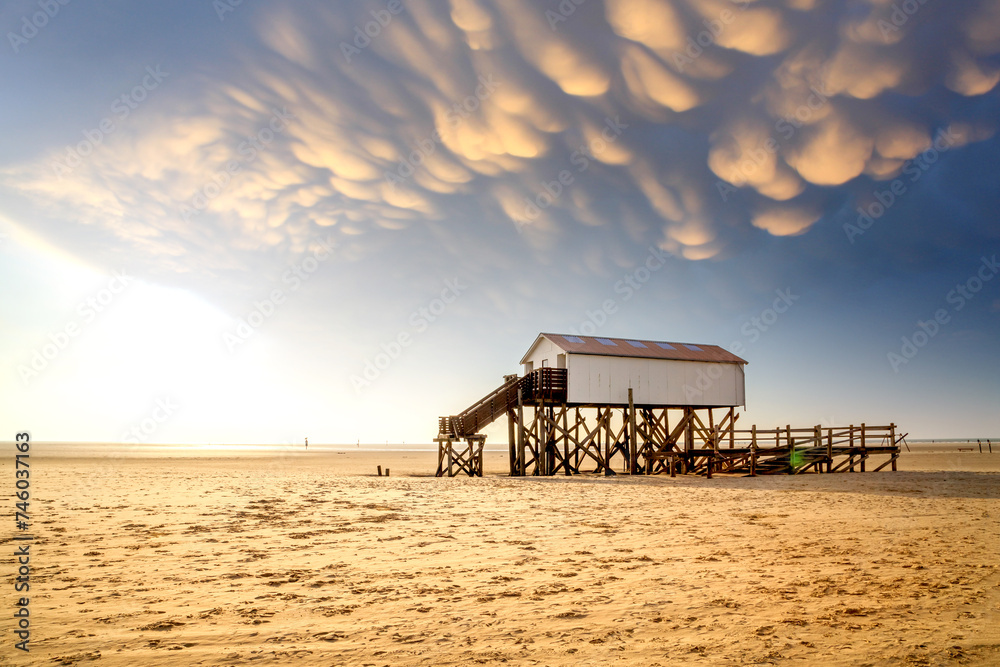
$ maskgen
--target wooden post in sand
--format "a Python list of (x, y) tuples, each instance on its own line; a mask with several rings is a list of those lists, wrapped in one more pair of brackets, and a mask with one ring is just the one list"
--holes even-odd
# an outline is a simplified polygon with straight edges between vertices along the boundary
[(509, 454), (509, 470), (512, 477), (517, 475), (517, 445), (515, 435), (515, 421), (517, 418), (513, 410), (507, 410), (508, 432)]
[[(813, 447), (817, 449), (822, 447), (823, 434), (822, 433), (822, 425), (816, 425), (814, 431), (814, 440)], [(815, 466), (815, 472), (822, 472), (821, 467), (821, 462), (817, 462)]]
[(630, 386), (628, 389), (628, 428), (629, 450), (629, 464), (628, 466), (629, 474), (637, 474), (637, 465), (636, 424), (635, 409), (633, 399), (633, 390)]
[(615, 474), (611, 466), (612, 446), (611, 424), (612, 416), (612, 409), (608, 407), (607, 416), (603, 430), (605, 439), (604, 446), (604, 476), (614, 476)]
[(854, 465), (854, 457), (855, 437), (854, 433), (856, 428), (852, 424), (849, 428), (849, 461), (848, 472), (855, 472)]
[(860, 471), (865, 473), (866, 469), (867, 450), (866, 443), (866, 426), (863, 422), (860, 427), (861, 429), (861, 454)]
[(756, 477), (757, 452), (757, 434), (756, 425), (752, 425), (751, 428), (750, 461), (750, 477)]
[(379, 477), (382, 477), (382, 469), (381, 465), (378, 465), (377, 468), (377, 472)]
[(536, 437), (535, 441), (537, 450), (536, 459), (537, 459), (536, 470), (540, 476), (547, 476), (550, 474), (549, 461), (548, 423), (545, 418), (546, 414), (546, 409), (544, 405), (544, 401), (539, 401), (535, 411), (535, 422), (537, 426)]
[(517, 476), (525, 476), (524, 446), (525, 448), (524, 437), (523, 402), (522, 388), (518, 387), (517, 394), (517, 410), (516, 414), (517, 420), (517, 450), (516, 454), (517, 460)]
[(694, 445), (694, 428), (693, 409), (689, 407), (684, 409), (684, 416), (686, 421), (686, 425), (684, 430), (685, 444), (684, 474), (689, 471), (693, 471), (695, 467), (692, 452)]
[(793, 437), (792, 439), (790, 424), (786, 424), (786, 440), (788, 448), (788, 474), (794, 473), (794, 465), (793, 461), (795, 448)]
[(830, 473), (832, 469), (833, 453), (833, 429), (832, 427), (828, 429), (827, 442), (827, 459), (826, 472)]
[(891, 455), (892, 456), (891, 463), (891, 471), (897, 471), (897, 460), (899, 453), (899, 448), (896, 442), (895, 431), (895, 424), (890, 422), (890, 442), (893, 448)]
[(563, 451), (563, 464), (567, 477), (572, 474), (571, 458), (569, 444), (569, 440), (570, 436), (568, 426), (568, 410), (565, 406), (561, 409), (562, 423), (562, 436), (564, 448)]

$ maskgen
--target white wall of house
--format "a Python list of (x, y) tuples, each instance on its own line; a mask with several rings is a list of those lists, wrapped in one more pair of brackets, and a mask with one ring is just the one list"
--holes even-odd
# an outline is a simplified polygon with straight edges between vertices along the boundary
[(568, 402), (627, 405), (629, 387), (633, 390), (634, 404), (684, 406), (745, 406), (744, 368), (738, 364), (570, 354), (568, 358)]
[(544, 366), (561, 367), (563, 363), (568, 370), (568, 402), (585, 404), (628, 405), (628, 388), (633, 388), (633, 402), (642, 405), (699, 406), (745, 406), (744, 370), (741, 364), (697, 361), (669, 360), (565, 353), (560, 347), (543, 337), (525, 359), (522, 370), (526, 373)]
[(565, 364), (566, 355), (559, 347), (546, 338), (542, 338), (538, 343), (537, 347), (533, 350), (523, 366), (523, 372), (527, 373), (531, 371), (545, 366), (552, 367), (560, 367), (560, 360)]

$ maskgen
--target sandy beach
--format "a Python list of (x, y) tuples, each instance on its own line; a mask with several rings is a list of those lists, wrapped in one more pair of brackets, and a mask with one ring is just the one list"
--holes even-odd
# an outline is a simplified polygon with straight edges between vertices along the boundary
[[(630, 664), (1000, 665), (1000, 453), (941, 451), (929, 446), (902, 456), (898, 472), (780, 477), (605, 477), (507, 478), (505, 452), (488, 452), (485, 478), (434, 479), (434, 452), (311, 452), (292, 455), (137, 458), (32, 457), (31, 653), (15, 652), (11, 613), (4, 622), (1, 665), (203, 665), (290, 664), (309, 665)], [(7, 610), (13, 609), (15, 568), (9, 555), (2, 561)], [(3, 480), (13, 480), (13, 455), (0, 462)], [(376, 464), (392, 469), (391, 478), (374, 476)], [(7, 530), (3, 552), (15, 551)]]

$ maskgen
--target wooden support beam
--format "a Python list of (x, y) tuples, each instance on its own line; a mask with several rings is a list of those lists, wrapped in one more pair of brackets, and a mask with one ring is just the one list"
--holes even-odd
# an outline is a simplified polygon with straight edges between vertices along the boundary
[[(850, 427), (850, 434), (849, 438), (851, 451), (853, 451), (855, 446), (855, 428), (853, 424)], [(854, 458), (852, 453), (849, 457), (848, 472), (855, 472), (854, 465)]]
[(891, 470), (895, 472), (897, 469), (897, 458), (899, 450), (895, 435), (895, 423), (890, 423), (890, 432), (889, 439), (891, 444), (895, 449), (895, 450), (891, 457)]
[(561, 410), (562, 424), (563, 456), (563, 463), (565, 470), (565, 474), (568, 476), (572, 475), (575, 470), (571, 467), (570, 450), (570, 437), (568, 429), (568, 417), (567, 413), (568, 409), (564, 406)]
[(638, 472), (637, 465), (637, 445), (636, 441), (637, 435), (635, 408), (633, 398), (633, 390), (630, 386), (628, 389), (628, 441), (629, 445), (628, 470), (629, 474), (635, 474)]
[(829, 427), (827, 438), (827, 457), (826, 472), (830, 474), (833, 462), (833, 429)]
[(439, 477), (443, 476), (444, 472), (443, 463), (445, 454), (444, 450), (445, 446), (444, 442), (440, 439), (438, 439), (438, 463), (435, 477)]
[(861, 450), (862, 456), (860, 466), (860, 471), (865, 473), (866, 469), (867, 450), (866, 427), (866, 423), (861, 423)]
[(523, 476), (526, 474), (525, 469), (524, 450), (525, 446), (524, 431), (523, 398), (523, 393), (520, 386), (517, 391), (517, 410), (516, 414), (517, 422), (517, 476)]
[(512, 477), (517, 475), (517, 456), (515, 430), (515, 423), (517, 417), (513, 410), (507, 410), (508, 432), (509, 456), (509, 473)]

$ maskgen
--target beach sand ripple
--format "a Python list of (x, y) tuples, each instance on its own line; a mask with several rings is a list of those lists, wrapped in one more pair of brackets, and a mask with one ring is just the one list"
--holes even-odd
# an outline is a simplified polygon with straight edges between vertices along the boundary
[[(501, 475), (505, 454), (490, 454), (485, 478), (433, 479), (434, 453), (349, 453), (295, 457), (130, 459), (109, 467), (97, 459), (40, 458), (32, 467), (36, 542), (32, 548), (32, 664), (175, 665), (293, 664), (298, 665), (642, 664), (997, 665), (1000, 658), (1000, 459), (927, 453), (904, 456), (900, 472), (791, 477), (508, 478)], [(390, 478), (373, 476), (376, 462), (394, 471)]]

